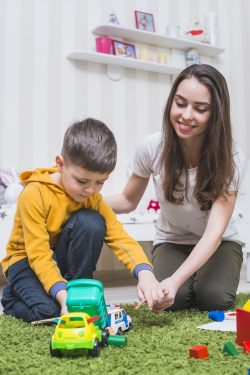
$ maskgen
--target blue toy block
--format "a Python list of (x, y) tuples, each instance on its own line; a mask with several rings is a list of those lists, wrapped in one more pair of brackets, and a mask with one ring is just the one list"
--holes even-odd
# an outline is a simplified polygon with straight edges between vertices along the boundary
[(215, 311), (210, 311), (208, 314), (208, 318), (209, 318), (215, 321), (223, 321), (225, 318), (224, 312), (222, 311), (217, 310)]

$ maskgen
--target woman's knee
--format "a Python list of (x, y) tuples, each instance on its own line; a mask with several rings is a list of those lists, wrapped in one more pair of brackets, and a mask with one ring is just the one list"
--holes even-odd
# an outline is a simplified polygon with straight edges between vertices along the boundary
[(234, 305), (235, 301), (235, 294), (227, 292), (224, 288), (220, 288), (220, 286), (216, 286), (216, 288), (211, 285), (210, 286), (208, 285), (209, 286), (203, 288), (202, 290), (195, 293), (196, 297), (196, 304), (198, 309), (204, 311), (221, 310), (223, 311), (231, 309)]
[(192, 292), (188, 284), (185, 284), (181, 287), (180, 287), (176, 295), (174, 303), (169, 309), (170, 311), (174, 311), (187, 309), (192, 307)]

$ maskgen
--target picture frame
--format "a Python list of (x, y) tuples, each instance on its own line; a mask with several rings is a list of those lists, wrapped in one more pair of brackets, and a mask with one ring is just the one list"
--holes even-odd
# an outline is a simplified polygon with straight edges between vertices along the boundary
[(134, 45), (120, 41), (116, 40), (112, 40), (113, 54), (117, 56), (128, 57), (137, 59), (136, 58), (136, 50)]
[(153, 14), (147, 13), (141, 11), (135, 10), (135, 14), (136, 28), (142, 30), (146, 31), (155, 32), (154, 18)]

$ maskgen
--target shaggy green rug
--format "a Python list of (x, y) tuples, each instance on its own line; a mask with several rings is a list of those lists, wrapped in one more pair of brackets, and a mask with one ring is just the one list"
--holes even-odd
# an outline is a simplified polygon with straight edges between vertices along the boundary
[[(7, 375), (11, 374), (38, 375), (42, 374), (49, 375), (68, 375), (90, 374), (115, 375), (153, 374), (187, 375), (191, 374), (208, 375), (247, 375), (250, 364), (250, 355), (244, 353), (239, 346), (240, 355), (233, 357), (223, 354), (223, 345), (229, 340), (235, 342), (236, 333), (229, 333), (196, 329), (197, 326), (208, 322), (207, 313), (194, 310), (171, 313), (164, 313), (158, 315), (148, 312), (145, 306), (137, 310), (128, 305), (124, 307), (132, 317), (134, 329), (127, 333), (128, 341), (128, 347), (109, 347), (102, 349), (100, 358), (92, 358), (85, 355), (75, 356), (65, 356), (59, 359), (51, 357), (49, 351), (50, 338), (54, 330), (54, 326), (34, 326), (6, 316), (0, 316), (0, 374)], [(209, 359), (205, 360), (189, 359), (188, 348), (196, 345), (208, 345)], [(250, 298), (250, 294), (239, 294), (237, 298), (237, 306), (241, 307)]]

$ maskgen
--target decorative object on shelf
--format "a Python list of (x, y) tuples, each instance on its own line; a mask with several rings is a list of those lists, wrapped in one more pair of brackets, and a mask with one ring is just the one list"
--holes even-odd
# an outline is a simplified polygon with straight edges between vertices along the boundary
[(191, 21), (186, 32), (186, 33), (188, 37), (189, 38), (196, 41), (203, 42), (205, 41), (206, 35), (205, 29), (201, 24), (199, 21)]
[(138, 54), (138, 58), (141, 60), (146, 61), (150, 61), (150, 56), (149, 49), (147, 48), (144, 48), (137, 50)]
[(176, 38), (180, 37), (181, 33), (181, 29), (179, 25), (168, 25), (166, 28), (166, 35), (170, 37)]
[(156, 60), (158, 63), (163, 64), (167, 64), (168, 60), (168, 55), (167, 51), (158, 51), (157, 53)]
[(113, 52), (114, 54), (119, 56), (135, 58), (136, 60), (136, 52), (135, 47), (134, 45), (119, 41), (115, 40), (112, 41), (113, 48)]
[(116, 14), (115, 10), (111, 10), (108, 15), (107, 19), (107, 23), (115, 24), (119, 24), (119, 21)]
[(152, 32), (155, 32), (154, 19), (153, 14), (147, 13), (141, 11), (137, 11), (136, 9), (135, 14), (136, 28), (139, 29)]
[(96, 45), (96, 51), (100, 53), (112, 54), (112, 39), (106, 36), (102, 36), (95, 39)]
[(218, 43), (218, 31), (217, 14), (213, 12), (208, 12), (210, 13), (205, 14), (203, 20), (204, 18), (204, 25), (206, 32), (206, 37), (204, 41), (212, 45), (217, 45)]
[(198, 50), (194, 48), (188, 50), (185, 55), (186, 65), (187, 66), (189, 66), (193, 64), (200, 64), (201, 62), (199, 55)]

